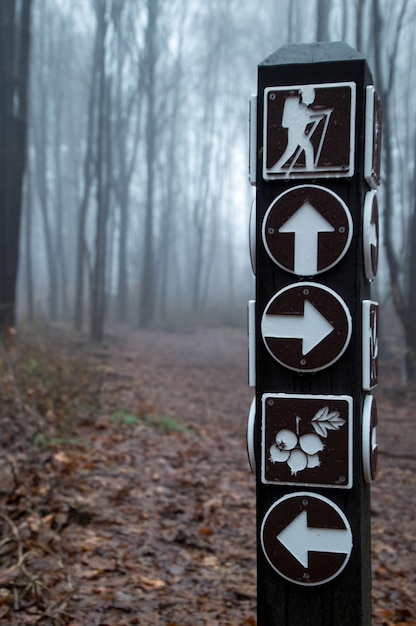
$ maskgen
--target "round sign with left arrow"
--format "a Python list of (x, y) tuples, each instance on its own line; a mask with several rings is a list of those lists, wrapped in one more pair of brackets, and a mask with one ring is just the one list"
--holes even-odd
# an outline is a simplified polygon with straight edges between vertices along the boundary
[(273, 504), (264, 517), (260, 533), (263, 552), (271, 567), (284, 578), (299, 585), (314, 586), (326, 583), (338, 576), (344, 568), (349, 560), (353, 544), (351, 527), (345, 515), (338, 506), (328, 499), (320, 495), (307, 492), (297, 492), (283, 497)]
[(300, 372), (312, 372), (324, 369), (338, 360), (347, 348), (351, 337), (352, 327), (352, 319), (348, 307), (336, 292), (329, 288), (319, 284), (308, 282), (300, 282), (281, 289), (269, 302), (262, 315), (261, 330), (264, 343), (271, 355), (281, 364), (290, 369)]
[(266, 251), (274, 262), (285, 270), (300, 276), (312, 276), (328, 270), (340, 261), (347, 251), (351, 241), (353, 229), (351, 214), (345, 202), (337, 195), (329, 189), (314, 185), (301, 185), (292, 188), (279, 195), (268, 208), (263, 223), (262, 236)]

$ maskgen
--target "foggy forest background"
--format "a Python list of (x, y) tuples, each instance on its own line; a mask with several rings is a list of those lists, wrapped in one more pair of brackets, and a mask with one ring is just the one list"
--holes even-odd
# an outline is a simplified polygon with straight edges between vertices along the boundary
[[(20, 324), (63, 322), (99, 341), (111, 325), (172, 327), (199, 323), (244, 324), (247, 300), (255, 295), (248, 243), (248, 220), (254, 192), (248, 182), (248, 101), (256, 90), (257, 64), (285, 43), (344, 40), (367, 57), (384, 108), (382, 184), (378, 197), (382, 216), (382, 245), (378, 276), (372, 295), (381, 302), (384, 318), (393, 311), (405, 350), (407, 374), (415, 374), (416, 302), (416, 120), (414, 100), (416, 93), (416, 0), (208, 0), (32, 0), (30, 29), (27, 164), (24, 180), (18, 279), (18, 318)], [(382, 322), (382, 337), (388, 324)]]

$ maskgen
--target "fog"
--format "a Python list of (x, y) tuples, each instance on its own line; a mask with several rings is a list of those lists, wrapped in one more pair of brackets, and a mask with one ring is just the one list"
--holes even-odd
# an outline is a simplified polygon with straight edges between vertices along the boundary
[(214, 0), (204, 4), (195, 0), (59, 0), (35, 0), (32, 5), (27, 159), (20, 238), (18, 293), (19, 324), (63, 322), (99, 341), (111, 325), (172, 327), (210, 323), (227, 325), (244, 324), (247, 300), (255, 293), (248, 244), (249, 211), (254, 194), (248, 180), (248, 101), (256, 89), (257, 64), (283, 44), (329, 40), (344, 40), (367, 57), (384, 109), (383, 177), (379, 194), (382, 217), (382, 251), (374, 295), (395, 317), (398, 328), (414, 361), (415, 245), (416, 222), (415, 195), (415, 119), (412, 98), (415, 93), (415, 0), (320, 0), (306, 3), (299, 0), (267, 0), (261, 2)]

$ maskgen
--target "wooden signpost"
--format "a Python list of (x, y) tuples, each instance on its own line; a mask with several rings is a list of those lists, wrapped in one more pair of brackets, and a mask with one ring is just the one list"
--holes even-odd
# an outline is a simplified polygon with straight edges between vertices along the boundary
[(249, 416), (248, 450), (257, 485), (258, 626), (294, 625), (370, 626), (371, 620), (370, 484), (376, 473), (377, 447), (376, 441), (377, 409), (371, 391), (378, 381), (378, 305), (371, 300), (370, 285), (377, 272), (378, 234), (377, 188), (380, 176), (381, 108), (365, 58), (342, 42), (285, 46), (258, 65), (258, 93), (251, 101), (250, 134), (250, 179), (257, 189), (250, 231), (251, 255), (256, 276), (256, 301), (249, 304), (250, 384), (255, 386), (256, 398)]

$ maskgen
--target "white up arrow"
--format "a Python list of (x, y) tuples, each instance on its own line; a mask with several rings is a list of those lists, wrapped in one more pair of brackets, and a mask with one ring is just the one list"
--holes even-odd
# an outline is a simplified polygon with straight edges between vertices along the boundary
[(318, 235), (322, 232), (334, 232), (334, 227), (307, 201), (279, 228), (279, 233), (295, 233), (294, 252), (294, 272), (298, 275), (307, 276), (316, 274), (318, 269)]
[(302, 339), (302, 355), (306, 355), (312, 350), (332, 332), (334, 328), (330, 322), (307, 300), (304, 301), (304, 315), (275, 315), (265, 314), (262, 320), (261, 331), (264, 338), (268, 337), (281, 338)]
[(309, 552), (314, 552), (344, 554), (349, 554), (352, 547), (352, 536), (349, 529), (309, 528), (307, 522), (307, 512), (303, 511), (291, 522), (276, 537), (283, 545), (305, 569), (309, 567)]

